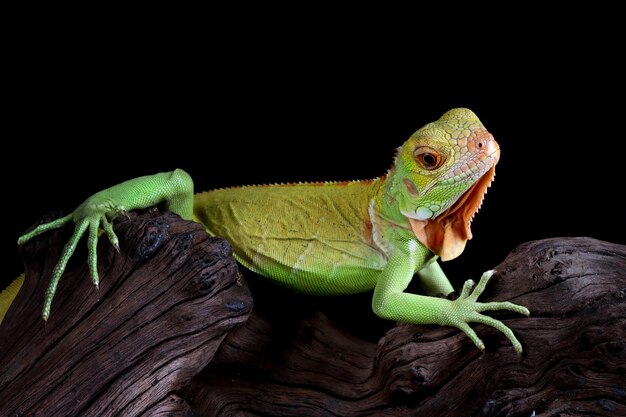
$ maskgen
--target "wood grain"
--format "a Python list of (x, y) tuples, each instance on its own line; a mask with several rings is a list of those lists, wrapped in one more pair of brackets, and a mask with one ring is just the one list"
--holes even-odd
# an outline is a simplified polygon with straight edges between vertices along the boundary
[(185, 388), (181, 395), (193, 399), (191, 406), (203, 416), (508, 416), (550, 416), (614, 416), (626, 414), (626, 247), (588, 238), (561, 238), (530, 242), (517, 248), (500, 264), (481, 300), (509, 300), (529, 307), (533, 316), (526, 318), (510, 313), (493, 313), (511, 327), (524, 345), (524, 354), (520, 359), (504, 336), (490, 327), (473, 325), (488, 347), (486, 353), (480, 353), (466, 336), (454, 328), (398, 324), (376, 343), (360, 339), (337, 327), (321, 312), (294, 320), (299, 313), (291, 308), (289, 324), (266, 320), (254, 312), (247, 324), (228, 334), (212, 363)]
[(26, 282), (0, 329), (0, 406), (4, 415), (35, 416), (131, 416), (146, 415), (147, 410), (184, 410), (188, 407), (182, 402), (167, 400), (210, 361), (227, 332), (246, 319), (252, 307), (251, 297), (239, 278), (238, 268), (231, 255), (230, 246), (224, 240), (209, 237), (200, 225), (183, 221), (176, 215), (148, 212), (120, 221), (116, 228), (122, 246), (120, 255), (101, 236), (99, 250), (100, 291), (95, 291), (84, 262), (85, 253), (78, 253), (61, 282), (47, 324), (40, 318), (43, 296), (51, 271), (70, 230), (63, 230), (44, 235), (22, 248), (26, 263)]

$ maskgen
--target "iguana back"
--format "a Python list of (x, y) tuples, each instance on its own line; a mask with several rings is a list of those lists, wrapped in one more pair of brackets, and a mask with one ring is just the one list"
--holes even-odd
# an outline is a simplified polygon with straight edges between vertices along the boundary
[(226, 238), (232, 244), (237, 260), (250, 269), (300, 291), (320, 295), (353, 293), (370, 290), (375, 286), (377, 273), (386, 265), (386, 255), (373, 239), (369, 208), (378, 185), (378, 180), (328, 183), (326, 182), (235, 187), (210, 191), (197, 194), (194, 200), (194, 217), (204, 225), (210, 234)]

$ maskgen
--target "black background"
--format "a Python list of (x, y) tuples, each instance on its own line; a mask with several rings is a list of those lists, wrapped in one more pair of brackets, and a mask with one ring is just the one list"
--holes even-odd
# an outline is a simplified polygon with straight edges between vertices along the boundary
[(460, 258), (442, 265), (456, 284), (498, 264), (516, 245), (529, 240), (560, 236), (588, 236), (624, 244), (626, 228), (623, 203), (625, 159), (624, 67), (611, 43), (615, 38), (607, 30), (590, 40), (585, 33), (555, 32), (552, 37), (504, 39), (496, 46), (460, 36), (453, 43), (432, 32), (430, 37), (408, 33), (383, 38), (383, 30), (349, 32), (343, 37), (323, 26), (295, 24), (242, 35), (238, 25), (225, 30), (207, 29), (206, 25), (170, 30), (165, 23), (121, 35), (116, 26), (102, 25), (93, 34), (87, 21), (80, 30), (55, 27), (32, 36), (23, 29), (5, 58), (5, 120), (2, 173), (3, 182), (2, 281), (8, 282), (23, 270), (15, 243), (20, 234), (47, 212), (70, 211), (89, 195), (101, 189), (136, 176), (182, 168), (193, 176), (197, 191), (246, 183), (363, 179), (381, 175), (389, 168), (396, 148), (414, 131), (454, 107), (470, 107), (500, 143), (502, 152), (495, 182), (473, 224), (474, 237)]

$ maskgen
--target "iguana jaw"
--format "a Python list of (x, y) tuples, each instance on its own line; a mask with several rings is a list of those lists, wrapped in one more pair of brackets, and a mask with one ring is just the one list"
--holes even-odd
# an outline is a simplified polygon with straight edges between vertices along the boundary
[(471, 223), (475, 214), (481, 206), (486, 192), (495, 176), (495, 163), (485, 174), (464, 193), (460, 196), (454, 204), (434, 219), (420, 220), (408, 217), (413, 232), (420, 242), (445, 261), (455, 258), (461, 254), (467, 241), (472, 238)]

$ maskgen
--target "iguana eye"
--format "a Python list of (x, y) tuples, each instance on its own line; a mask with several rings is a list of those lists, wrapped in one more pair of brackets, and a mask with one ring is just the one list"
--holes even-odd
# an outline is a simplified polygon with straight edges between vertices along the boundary
[(434, 149), (427, 146), (422, 146), (415, 149), (414, 154), (415, 159), (418, 164), (423, 168), (427, 170), (433, 170), (439, 168), (442, 164), (444, 160), (442, 156), (439, 152)]

